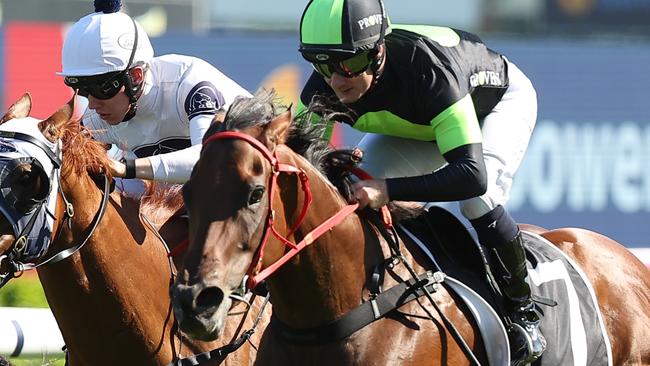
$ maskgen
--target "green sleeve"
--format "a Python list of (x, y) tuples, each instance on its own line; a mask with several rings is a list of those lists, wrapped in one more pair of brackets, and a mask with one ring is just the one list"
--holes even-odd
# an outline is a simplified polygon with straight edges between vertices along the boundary
[(433, 119), (431, 122), (440, 152), (443, 154), (460, 146), (476, 143), (482, 143), (482, 134), (471, 96), (469, 94), (449, 107)]

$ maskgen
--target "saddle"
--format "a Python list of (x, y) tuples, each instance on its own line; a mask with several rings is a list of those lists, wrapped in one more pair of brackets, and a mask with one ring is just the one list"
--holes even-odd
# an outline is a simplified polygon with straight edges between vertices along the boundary
[[(611, 347), (593, 288), (586, 276), (573, 260), (541, 236), (523, 231), (531, 291), (542, 316), (540, 327), (542, 333), (546, 335), (549, 347), (535, 365), (612, 365)], [(446, 282), (453, 291), (464, 300), (470, 309), (479, 307), (475, 304), (486, 302), (502, 320), (506, 317), (501, 305), (503, 301), (488, 266), (480, 244), (476, 242), (462, 223), (450, 212), (438, 206), (433, 206), (416, 218), (401, 221), (401, 234), (414, 237), (424, 245), (424, 249), (414, 245), (412, 240), (404, 240), (411, 253), (431, 252), (425, 255), (432, 265), (448, 276)], [(485, 321), (486, 310), (482, 315), (472, 311), (486, 345), (490, 364), (506, 364), (504, 353), (509, 358), (508, 343), (494, 342), (494, 335), (505, 336), (503, 325)], [(467, 289), (453, 282), (459, 282)], [(496, 326), (502, 329), (488, 329)]]
[[(401, 221), (398, 230), (403, 234), (409, 231), (424, 243), (431, 255), (426, 255), (433, 266), (437, 269), (442, 271), (448, 275), (458, 279), (472, 288), (497, 309), (501, 300), (496, 293), (496, 287), (490, 273), (487, 260), (480, 245), (474, 239), (462, 223), (450, 212), (438, 206), (431, 206), (418, 217)], [(412, 240), (404, 240), (405, 244), (411, 253), (419, 252), (424, 249), (416, 246)]]

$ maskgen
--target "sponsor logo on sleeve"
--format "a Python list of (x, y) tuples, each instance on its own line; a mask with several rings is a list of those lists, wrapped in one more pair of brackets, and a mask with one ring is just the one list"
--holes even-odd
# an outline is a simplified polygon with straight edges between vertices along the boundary
[(213, 84), (207, 81), (204, 81), (197, 84), (189, 93), (185, 101), (185, 110), (189, 119), (191, 119), (198, 115), (205, 114), (213, 114), (225, 104), (225, 100), (223, 96), (216, 88)]

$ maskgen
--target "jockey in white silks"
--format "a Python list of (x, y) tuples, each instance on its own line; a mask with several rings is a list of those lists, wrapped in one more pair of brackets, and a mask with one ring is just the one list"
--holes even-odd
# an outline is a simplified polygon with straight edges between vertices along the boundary
[[(251, 97), (250, 93), (207, 62), (195, 57), (171, 54), (154, 57), (154, 52), (147, 35), (139, 24), (125, 13), (117, 12), (118, 8), (101, 8), (101, 0), (96, 11), (82, 18), (73, 25), (67, 34), (62, 51), (62, 70), (59, 74), (65, 76), (65, 83), (88, 99), (88, 107), (82, 118), (82, 123), (92, 132), (95, 139), (115, 146), (121, 151), (116, 153), (112, 164), (113, 176), (129, 180), (135, 178), (183, 184), (189, 177), (200, 152), (202, 137), (219, 111), (226, 110), (237, 96)], [(128, 192), (137, 193), (142, 187), (140, 180), (133, 180), (135, 187), (129, 187), (129, 181), (122, 181), (118, 185)]]

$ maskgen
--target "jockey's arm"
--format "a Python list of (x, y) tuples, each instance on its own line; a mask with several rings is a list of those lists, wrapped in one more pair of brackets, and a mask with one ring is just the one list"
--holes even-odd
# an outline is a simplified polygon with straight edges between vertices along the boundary
[[(200, 155), (202, 146), (199, 144), (181, 150), (152, 156), (144, 158), (136, 159), (136, 177), (142, 179), (147, 179), (172, 183), (185, 183), (190, 177), (193, 168)], [(140, 172), (144, 176), (139, 176)]]
[(472, 103), (470, 98), (463, 98), (435, 117), (431, 122), (438, 147), (448, 164), (444, 167), (429, 174), (419, 176), (400, 178), (391, 178), (386, 180), (388, 195), (390, 200), (429, 202), (458, 201), (479, 196), (485, 193), (487, 189), (487, 172), (482, 150), (482, 136), (480, 126)]
[(479, 196), (485, 193), (487, 189), (487, 174), (482, 152), (482, 143), (478, 143), (460, 146), (442, 155), (448, 163), (445, 167), (434, 172), (420, 176), (386, 179), (389, 200), (427, 202), (437, 202), (458, 201)]
[[(189, 179), (193, 167), (200, 155), (202, 139), (204, 134), (210, 126), (214, 118), (214, 114), (206, 114), (196, 116), (190, 120), (190, 138), (192, 146), (181, 150), (152, 156), (135, 159), (135, 177), (142, 179), (162, 181), (173, 183), (184, 183)], [(113, 167), (117, 176), (124, 177), (126, 173), (126, 164), (118, 163)]]

